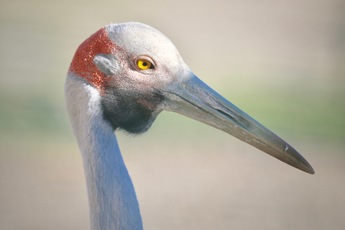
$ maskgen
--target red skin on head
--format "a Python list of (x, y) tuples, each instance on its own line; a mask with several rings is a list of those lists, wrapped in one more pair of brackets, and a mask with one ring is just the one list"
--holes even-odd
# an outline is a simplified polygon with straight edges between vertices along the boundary
[(113, 42), (109, 38), (105, 28), (102, 28), (92, 35), (81, 44), (76, 51), (70, 67), (69, 71), (74, 73), (86, 79), (90, 83), (100, 90), (104, 89), (106, 82), (106, 76), (96, 66), (93, 61), (95, 55), (102, 54), (109, 54), (113, 53), (115, 48)]

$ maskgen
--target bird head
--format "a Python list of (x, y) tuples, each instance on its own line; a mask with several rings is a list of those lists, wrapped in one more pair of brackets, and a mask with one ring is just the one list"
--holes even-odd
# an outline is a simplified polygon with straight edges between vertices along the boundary
[(154, 28), (140, 23), (131, 23), (111, 24), (99, 30), (81, 44), (77, 50), (70, 66), (69, 75), (79, 76), (83, 82), (97, 89), (101, 99), (100, 105), (104, 120), (114, 129), (123, 129), (131, 133), (140, 133), (147, 130), (161, 111), (165, 110), (179, 113), (226, 132), (284, 162), (303, 171), (313, 174), (314, 170), (310, 165), (294, 148), (209, 87), (196, 76), (184, 62), (176, 48), (170, 40)]

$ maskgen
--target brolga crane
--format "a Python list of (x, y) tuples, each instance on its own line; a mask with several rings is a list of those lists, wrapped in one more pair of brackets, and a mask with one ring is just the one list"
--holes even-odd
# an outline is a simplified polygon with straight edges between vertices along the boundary
[(70, 120), (82, 155), (87, 186), (92, 230), (108, 230), (113, 229), (135, 230), (143, 228), (139, 207), (134, 188), (119, 149), (114, 131), (118, 129), (124, 130), (130, 133), (141, 133), (147, 130), (161, 111), (165, 110), (179, 113), (226, 132), (247, 143), (292, 166), (311, 174), (315, 173), (310, 164), (290, 145), (221, 96), (196, 77), (185, 63), (172, 42), (156, 29), (141, 23), (130, 22), (105, 26), (92, 35), (79, 46), (70, 65), (65, 85), (66, 102)]

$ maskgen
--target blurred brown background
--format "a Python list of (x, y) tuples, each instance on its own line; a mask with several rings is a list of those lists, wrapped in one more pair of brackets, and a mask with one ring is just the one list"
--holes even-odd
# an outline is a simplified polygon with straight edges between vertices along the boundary
[(312, 176), (296, 170), (219, 131), (175, 114), (163, 113), (148, 133), (134, 138), (118, 131), (119, 143), (136, 188), (145, 229), (321, 229), (345, 229), (345, 103), (345, 2), (341, 0), (321, 0), (277, 1), (270, 0), (218, 1), (155, 1), (151, 0), (141, 1), (82, 1), (0, 0), (0, 8), (0, 229), (89, 229), (88, 206), (81, 158), (70, 127), (64, 105), (64, 79), (75, 50), (80, 43), (99, 28), (111, 22), (139, 21), (155, 27), (164, 33), (175, 43), (186, 62), (197, 75), (219, 92), (286, 140), (302, 153), (314, 167), (316, 174)]

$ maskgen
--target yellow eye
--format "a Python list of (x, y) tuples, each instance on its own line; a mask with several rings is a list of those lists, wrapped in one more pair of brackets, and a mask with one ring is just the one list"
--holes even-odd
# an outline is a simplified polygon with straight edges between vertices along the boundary
[(140, 59), (136, 61), (138, 62), (136, 63), (138, 68), (142, 70), (152, 69), (154, 68), (153, 64), (149, 61), (144, 59)]

